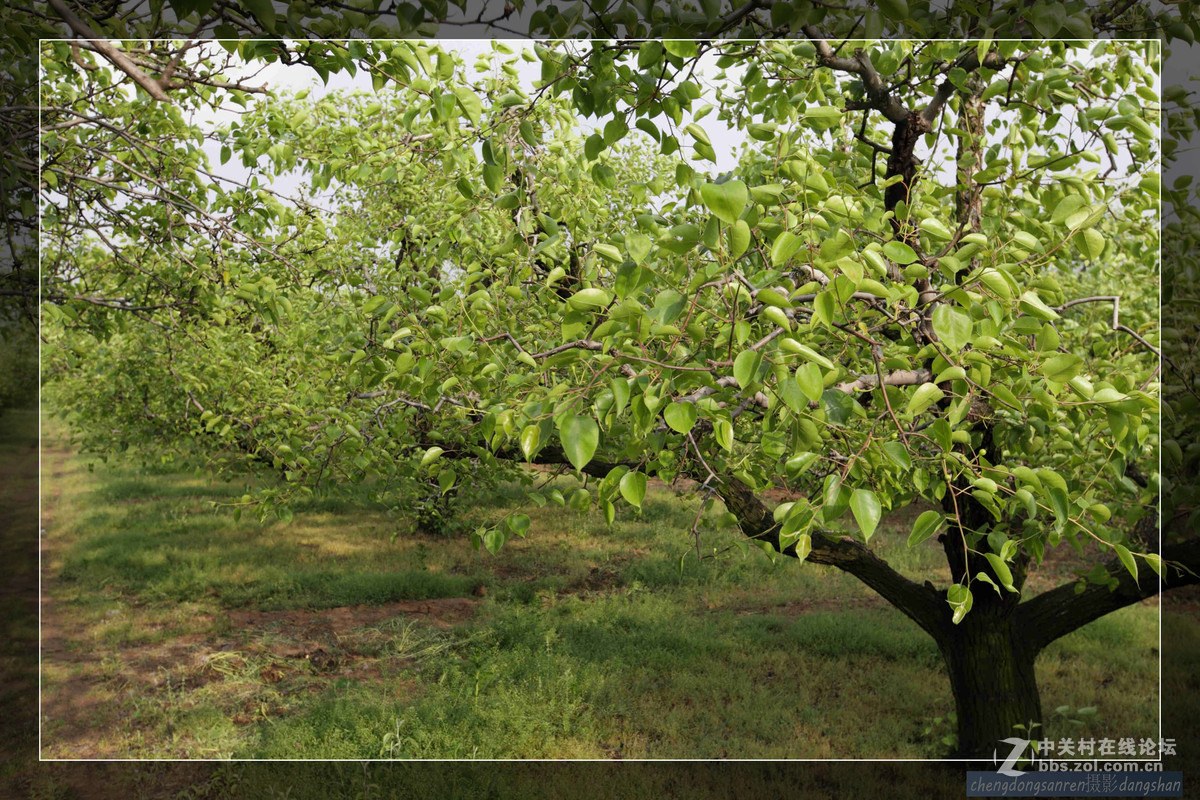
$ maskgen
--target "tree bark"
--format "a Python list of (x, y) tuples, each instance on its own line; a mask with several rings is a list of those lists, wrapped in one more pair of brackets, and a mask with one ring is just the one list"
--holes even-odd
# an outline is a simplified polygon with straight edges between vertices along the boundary
[(1000, 616), (982, 608), (975, 608), (957, 625), (951, 625), (937, 640), (947, 669), (956, 708), (958, 741), (956, 756), (991, 758), (1003, 739), (1015, 736), (1035, 739), (1042, 718), (1041, 707), (1034, 667), (1035, 653), (1024, 644), (1023, 630), (1012, 616)]
[(1161, 548), (1161, 555), (1164, 561), (1162, 582), (1144, 563), (1138, 581), (1117, 561), (1108, 564), (1109, 574), (1118, 580), (1114, 589), (1102, 584), (1086, 584), (1082, 591), (1077, 591), (1077, 582), (1068, 583), (1043, 593), (1020, 605), (1016, 612), (1017, 623), (1026, 633), (1026, 645), (1036, 653), (1053, 641), (1113, 611), (1153, 596), (1163, 590), (1200, 582), (1200, 537), (1194, 536), (1183, 541)]

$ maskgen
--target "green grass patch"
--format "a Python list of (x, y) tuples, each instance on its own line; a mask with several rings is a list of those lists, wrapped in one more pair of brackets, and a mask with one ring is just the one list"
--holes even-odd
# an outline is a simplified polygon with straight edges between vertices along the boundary
[[(529, 538), (511, 540), (497, 556), (471, 549), (468, 537), (410, 535), (408, 523), (364, 502), (359, 491), (316, 498), (299, 508), (291, 525), (234, 519), (225, 503), (241, 495), (244, 487), (118, 462), (88, 470), (86, 460), (53, 445), (47, 455), (51, 591), (65, 640), (61, 663), (50, 660), (43, 675), (51, 712), (44, 728), (48, 756), (227, 758), (914, 758), (940, 756), (953, 704), (940, 656), (932, 640), (862, 584), (835, 569), (743, 552), (733, 546), (740, 533), (715, 526), (719, 504), (692, 538), (698, 500), (653, 485), (640, 512), (624, 511), (610, 528), (600, 514), (531, 505), (517, 484), (468, 501), (463, 518), (474, 526), (519, 509), (533, 520)], [(1115, 737), (1156, 735), (1156, 665), (1153, 609), (1140, 605), (1100, 621), (1053, 645), (1037, 663), (1045, 707), (1068, 707), (1047, 724), (1054, 733), (1081, 728)], [(909, 577), (942, 581), (945, 561), (935, 541), (911, 550), (905, 545), (911, 513), (887, 516), (870, 546)], [(382, 617), (355, 610), (331, 621), (324, 611), (387, 604), (411, 604)], [(86, 719), (69, 711), (82, 698), (98, 710)], [(555, 482), (566, 493), (579, 484), (564, 476)]]

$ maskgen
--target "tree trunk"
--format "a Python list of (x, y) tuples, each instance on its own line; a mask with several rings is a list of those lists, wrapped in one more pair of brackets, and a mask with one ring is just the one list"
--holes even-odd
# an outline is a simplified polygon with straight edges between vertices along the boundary
[(999, 618), (975, 609), (938, 641), (948, 671), (956, 708), (958, 740), (956, 755), (991, 759), (998, 751), (1002, 759), (1010, 749), (1000, 741), (1010, 737), (1037, 738), (1042, 717), (1040, 699), (1034, 671), (1035, 654), (1024, 647), (1011, 618)]

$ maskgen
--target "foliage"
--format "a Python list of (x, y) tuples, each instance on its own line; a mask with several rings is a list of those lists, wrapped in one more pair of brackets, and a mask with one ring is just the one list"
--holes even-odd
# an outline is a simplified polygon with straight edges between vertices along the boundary
[(9, 408), (34, 406), (37, 402), (38, 347), (34, 332), (18, 321), (10, 320), (7, 325), (0, 321), (0, 413)]
[[(138, 44), (137, 59), (189, 75), (189, 91), (170, 104), (132, 99), (129, 73), (63, 42), (46, 44), (44, 207), (51, 360), (57, 400), (94, 450), (173, 450), (226, 476), (240, 467), (277, 477), (236, 503), (290, 520), (293, 505), (328, 483), (363, 483), (380, 501), (409, 510), (460, 488), (531, 477), (526, 461), (597, 478), (567, 495), (547, 485), (529, 490), (533, 502), (619, 514), (640, 508), (650, 476), (721, 501), (753, 545), (852, 572), (935, 636), (950, 660), (1007, 625), (1025, 630), (1019, 662), (1076, 627), (1156, 590), (1143, 576), (1164, 569), (1152, 546), (1159, 482), (1156, 300), (1158, 175), (1157, 43), (1105, 42), (1086, 48), (1013, 41), (832, 43), (815, 36), (803, 42), (626, 42), (544, 45), (482, 63), (473, 78), (453, 53), (419, 42), (278, 43)], [(939, 508), (918, 519), (911, 544), (938, 533), (951, 572), (948, 585), (917, 585), (866, 546), (887, 515), (918, 501)], [(277, 97), (263, 104), (235, 64), (276, 60), (370, 73), (373, 96)], [(1109, 560), (1057, 590), (1019, 605), (1028, 572), (1062, 542)], [(520, 512), (473, 532), (473, 543), (494, 553), (532, 525)], [(716, 175), (713, 124), (746, 134), (736, 169)], [(232, 122), (205, 130), (189, 112), (235, 103), (247, 109)], [(542, 77), (529, 95), (516, 79), (518, 57), (539, 64)], [(306, 175), (307, 197), (276, 195), (273, 179)], [(233, 181), (209, 166), (209, 154), (240, 162), (249, 177)], [(982, 746), (968, 719), (960, 708), (960, 743)], [(772, 507), (764, 492), (782, 485), (797, 499)]]
[[(695, 477), (711, 492), (727, 476), (756, 490), (788, 477), (812, 499), (778, 510), (785, 549), (851, 514), (866, 540), (883, 514), (919, 498), (979, 503), (989, 515), (965, 526), (967, 547), (999, 558), (982, 580), (1005, 587), (1004, 563), (1062, 540), (1118, 548), (1154, 494), (1152, 361), (1138, 339), (1109, 340), (1111, 303), (1073, 307), (1085, 295), (1120, 296), (1118, 323), (1136, 332), (1153, 324), (1156, 177), (1150, 103), (1131, 101), (1133, 88), (1150, 91), (1153, 64), (1123, 45), (1098, 45), (1089, 65), (1061, 47), (1000, 46), (978, 89), (1005, 111), (990, 121), (974, 180), (984, 221), (979, 232), (953, 219), (959, 187), (932, 168), (914, 183), (911, 201), (890, 207), (874, 143), (882, 138), (860, 81), (843, 82), (809, 43), (714, 48), (718, 67), (743, 73), (718, 95), (717, 119), (752, 136), (738, 178), (710, 178), (692, 164), (716, 159), (693, 110), (700, 47), (653, 43), (539, 50), (546, 92), (530, 103), (505, 69), (469, 84), (448, 52), (405, 43), (347, 50), (396, 85), (371, 98), (263, 103), (220, 130), (203, 132), (175, 106), (130, 104), (106, 73), (78, 69), (65, 43), (53, 45), (47, 105), (65, 120), (46, 137), (56, 165), (44, 173), (51, 192), (62, 175), (87, 175), (93, 187), (48, 204), (50, 281), (63, 295), (47, 318), (73, 333), (52, 369), (77, 376), (61, 402), (104, 422), (87, 428), (99, 448), (141, 443), (199, 446), (218, 468), (249, 461), (280, 471), (285, 482), (259, 496), (287, 514), (286, 498), (324, 480), (379, 480), (383, 492), (430, 475), (448, 492), (466, 471), (504, 478), (503, 456), (535, 458), (555, 446), (577, 470), (600, 458), (615, 464), (585, 502), (636, 504), (625, 473)], [(941, 63), (950, 96), (968, 77), (955, 63), (987, 49), (895, 44), (862, 51), (880, 69)], [(259, 187), (295, 167), (311, 174), (314, 193), (332, 186), (333, 220), (316, 210), (316, 196), (292, 207)], [(205, 164), (204, 140), (253, 171), (245, 185), (226, 189)], [(660, 158), (612, 149), (635, 127), (657, 142)], [(611, 120), (582, 143), (571, 114), (577, 104)], [(1140, 168), (1130, 175), (1089, 166), (1121, 148)], [(193, 102), (214, 107), (241, 92), (200, 87)], [(110, 127), (72, 124), (83, 115), (111, 120)], [(1142, 490), (1126, 476), (1128, 464), (1146, 476)], [(662, 168), (683, 145), (693, 157)], [(782, 100), (810, 73), (807, 92)], [(244, 59), (262, 50), (252, 43), (237, 48)]]

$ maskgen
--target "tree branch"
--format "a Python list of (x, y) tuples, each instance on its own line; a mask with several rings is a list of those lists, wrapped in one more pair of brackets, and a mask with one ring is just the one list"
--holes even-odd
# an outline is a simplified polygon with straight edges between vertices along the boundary
[[(932, 586), (922, 586), (902, 576), (863, 544), (847, 536), (837, 536), (815, 530), (811, 535), (812, 546), (806, 560), (835, 567), (853, 575), (875, 591), (939, 641), (944, 635), (945, 604)], [(751, 539), (766, 542), (784, 555), (798, 557), (794, 545), (781, 549), (778, 525), (774, 521), (773, 516), (747, 486), (733, 479), (721, 481), (715, 488), (731, 513), (737, 517), (744, 534)]]
[[(929, 126), (941, 111), (945, 104), (958, 88), (949, 78), (945, 78), (938, 87), (934, 96), (919, 114)], [(952, 64), (949, 68), (960, 68), (968, 72), (972, 72), (981, 66), (977, 53), (973, 49), (963, 55)], [(990, 69), (998, 69), (1004, 66), (1008, 61), (995, 52), (989, 52), (985, 54), (982, 66), (986, 66)]]
[(1162, 548), (1163, 580), (1153, 580), (1154, 575), (1141, 575), (1140, 585), (1124, 567), (1115, 560), (1106, 565), (1109, 572), (1117, 578), (1119, 584), (1111, 591), (1107, 585), (1089, 583), (1081, 593), (1076, 593), (1076, 581), (1040, 594), (1017, 607), (1018, 629), (1027, 632), (1027, 645), (1034, 654), (1057, 639), (1111, 612), (1153, 596), (1162, 590), (1200, 582), (1200, 537), (1193, 538)]
[[(945, 604), (931, 586), (922, 586), (904, 577), (861, 543), (849, 537), (816, 531), (811, 534), (812, 548), (807, 557), (807, 561), (833, 566), (855, 576), (937, 639), (944, 635)], [(779, 528), (771, 513), (749, 487), (734, 479), (717, 477), (706, 464), (709, 473), (698, 479), (718, 493), (729, 511), (735, 515), (744, 534), (750, 539), (766, 542), (783, 555), (797, 558), (795, 546), (781, 547)], [(583, 473), (603, 479), (616, 466), (639, 468), (637, 463), (593, 460), (584, 466)], [(570, 463), (562, 449), (548, 444), (534, 456), (533, 463), (545, 465)], [(523, 455), (512, 449), (495, 452), (496, 457), (519, 461), (524, 460)]]
[(1058, 313), (1077, 305), (1098, 302), (1111, 302), (1113, 306), (1111, 329), (1116, 332), (1122, 332), (1128, 334), (1174, 369), (1178, 370), (1174, 363), (1167, 357), (1160, 350), (1131, 328), (1120, 322), (1120, 296), (1091, 296), (1068, 301), (1055, 308)]
[[(882, 375), (882, 382), (884, 386), (904, 386), (917, 385), (932, 381), (933, 377), (932, 372), (926, 369), (918, 370), (898, 370)], [(857, 380), (837, 383), (833, 388), (848, 394), (862, 390), (874, 389), (880, 385), (880, 376), (873, 374), (861, 375)]]
[(872, 107), (879, 111), (894, 124), (905, 120), (909, 113), (901, 101), (891, 95), (867, 54), (858, 48), (852, 58), (839, 57), (813, 26), (807, 25), (802, 27), (802, 31), (812, 42), (816, 48), (818, 63), (823, 66), (857, 75), (861, 78)]
[(79, 37), (92, 41), (92, 46), (118, 68), (127, 74), (153, 98), (161, 102), (171, 102), (161, 84), (146, 74), (122, 51), (103, 39), (69, 9), (63, 0), (48, 0), (48, 4)]

